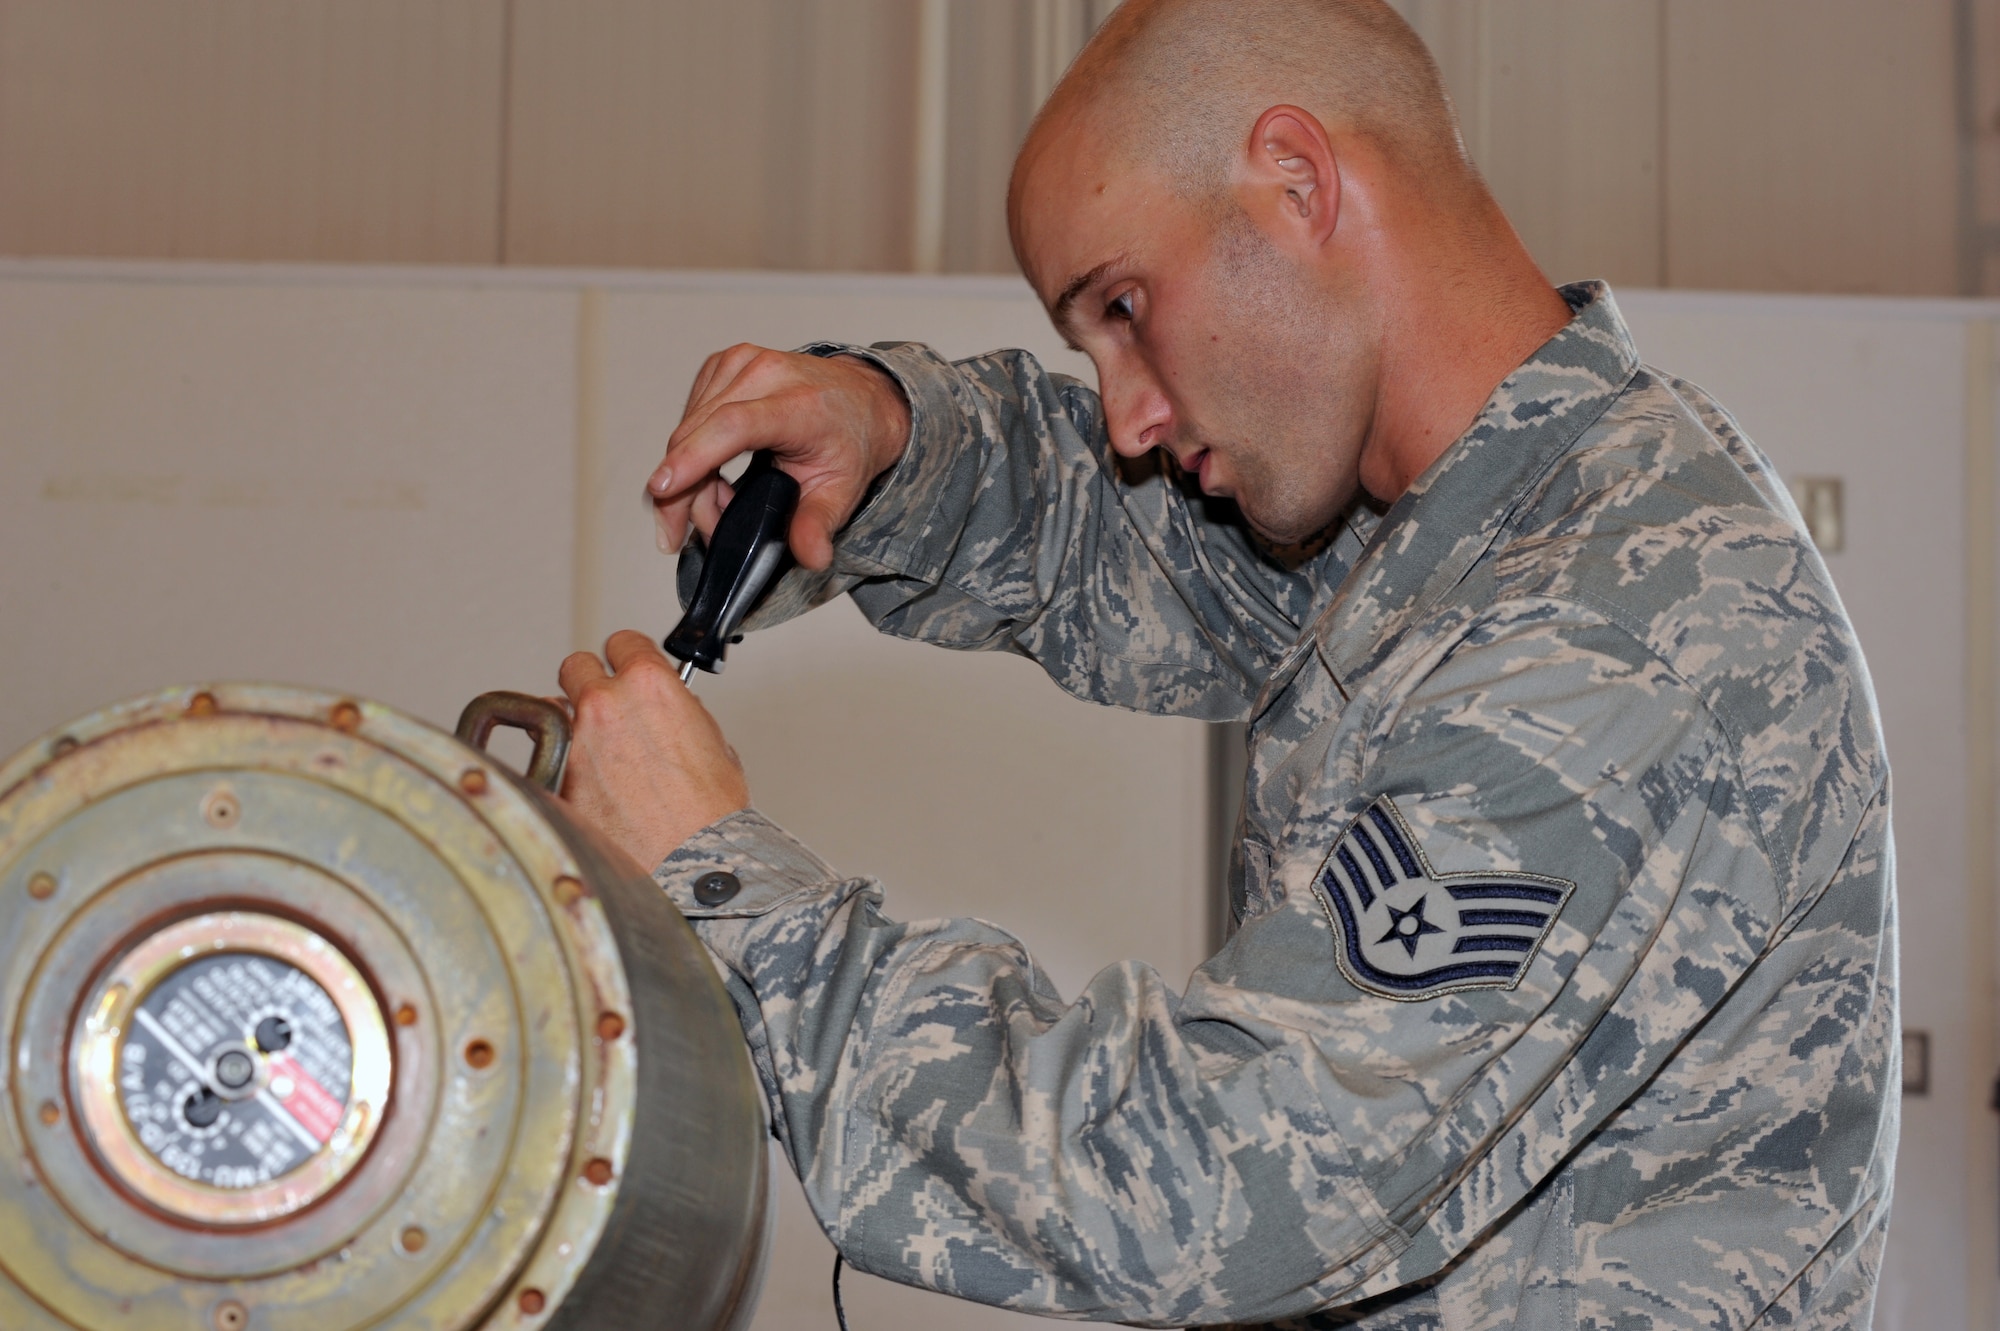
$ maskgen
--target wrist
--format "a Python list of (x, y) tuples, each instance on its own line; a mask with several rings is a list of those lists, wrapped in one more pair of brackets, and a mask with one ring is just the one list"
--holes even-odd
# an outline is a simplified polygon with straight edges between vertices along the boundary
[(873, 422), (867, 438), (867, 482), (871, 484), (896, 466), (907, 449), (912, 429), (911, 407), (897, 378), (880, 364), (860, 356), (844, 355), (840, 359), (848, 360), (865, 369), (872, 381)]

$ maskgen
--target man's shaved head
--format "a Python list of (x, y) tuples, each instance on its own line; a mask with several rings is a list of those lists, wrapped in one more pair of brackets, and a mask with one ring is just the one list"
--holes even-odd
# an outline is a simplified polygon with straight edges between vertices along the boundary
[(1326, 123), (1366, 137), (1407, 170), (1445, 188), (1476, 180), (1435, 62), (1416, 32), (1383, 0), (1126, 0), (1093, 36), (1039, 113), (1022, 156), (1066, 129), (1085, 123), (1129, 154), (1130, 163), (1162, 170), (1185, 198), (1219, 199), (1257, 118), (1267, 107), (1288, 102), (1306, 108)]
[(1297, 546), (1328, 530), (1361, 490), (1384, 503), (1403, 491), (1468, 422), (1502, 376), (1570, 317), (1468, 161), (1436, 66), (1420, 39), (1383, 0), (1126, 0), (1086, 46), (1032, 126), (1010, 182), (1010, 229), (1022, 269), (1066, 339), (1095, 363), (1109, 445), (1127, 458), (1161, 449), (1209, 496), (1234, 499), (1247, 523), (1274, 546)]

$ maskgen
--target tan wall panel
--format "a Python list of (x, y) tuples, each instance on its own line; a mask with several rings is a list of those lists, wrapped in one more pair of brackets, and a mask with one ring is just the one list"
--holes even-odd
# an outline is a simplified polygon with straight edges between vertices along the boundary
[(515, 0), (508, 147), (505, 261), (520, 264), (897, 269), (909, 264), (915, 16), (914, 0), (749, 0), (722, 6), (699, 0)]
[(781, 35), (772, 4), (759, 2), (718, 5), (692, 0), (516, 0), (510, 77), (505, 258), (511, 263), (754, 267), (764, 263), (768, 237), (766, 191), (772, 134), (771, 48)]
[(1949, 295), (1957, 291), (1957, 128), (1954, 110), (1953, 15), (1949, 0), (1887, 5), (1875, 0), (1669, 0), (1666, 11), (1667, 281), (1672, 286)]
[(0, 0), (0, 253), (490, 262), (497, 254), (503, 8), (481, 0), (150, 0)]
[(1425, 41), (1438, 65), (1460, 121), (1461, 134), (1474, 161), (1484, 161), (1488, 147), (1488, 88), (1486, 59), (1489, 25), (1488, 4), (1467, 5), (1461, 0), (1390, 0), (1392, 5)]
[(1459, 114), (1465, 145), (1533, 255), (1556, 282), (1599, 276), (1615, 283), (1652, 286), (1661, 282), (1661, 0), (1493, 0), (1473, 6), (1458, 0), (1405, 0), (1396, 6), (1431, 47)]
[(1035, 55), (1030, 39), (1029, 6), (997, 6), (983, 0), (958, 0), (950, 6), (950, 63), (944, 266), (947, 271), (1011, 273), (1016, 271), (1005, 216), (1005, 196), (1014, 156), (1037, 107)]
[(908, 270), (912, 260), (915, 78), (917, 0), (788, 0), (779, 52), (786, 69), (776, 85), (783, 133), (773, 147), (767, 204), (780, 227), (766, 262), (771, 266), (815, 269)]
[(1595, 276), (1620, 284), (1653, 286), (1661, 283), (1661, 0), (1505, 0), (1488, 8), (1487, 126), (1480, 166), (1530, 251), (1557, 283)]

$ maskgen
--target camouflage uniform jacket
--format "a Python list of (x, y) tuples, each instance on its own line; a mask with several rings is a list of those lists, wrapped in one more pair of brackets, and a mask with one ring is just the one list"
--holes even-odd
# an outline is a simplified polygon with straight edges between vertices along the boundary
[[(790, 574), (765, 619), (849, 592), (881, 630), (944, 645), (1025, 652), (1075, 695), (1131, 708), (1250, 722), (1250, 777), (1229, 888), (1240, 928), (1179, 994), (1147, 966), (1114, 965), (1066, 1005), (1013, 937), (977, 920), (895, 923), (875, 882), (843, 877), (754, 810), (706, 828), (655, 871), (725, 970), (784, 1145), (822, 1224), (853, 1265), (895, 1279), (1026, 1311), (1163, 1326), (1224, 1322), (1386, 1328), (1865, 1327), (1884, 1241), (1897, 1122), (1898, 1028), (1887, 772), (1865, 665), (1827, 575), (1767, 462), (1700, 390), (1641, 365), (1608, 290), (1567, 287), (1574, 320), (1501, 384), (1472, 427), (1380, 518), (1359, 511), (1332, 546), (1298, 569), (1279, 568), (1168, 473), (1117, 474), (1094, 393), (1013, 351), (948, 364), (920, 346), (814, 349), (866, 355), (897, 377), (914, 410), (909, 450), (842, 536), (830, 575)], [(692, 881), (720, 867), (743, 883), (722, 905), (697, 904)]]

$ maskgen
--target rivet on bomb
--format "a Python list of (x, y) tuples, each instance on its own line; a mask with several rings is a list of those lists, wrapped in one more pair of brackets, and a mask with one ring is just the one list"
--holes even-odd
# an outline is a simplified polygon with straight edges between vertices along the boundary
[(40, 1105), (38, 1112), (39, 1121), (45, 1126), (53, 1127), (59, 1123), (62, 1116), (60, 1107), (52, 1099), (44, 1102)]
[(57, 888), (57, 881), (52, 874), (45, 872), (37, 872), (30, 877), (28, 884), (28, 892), (31, 898), (38, 901), (46, 900), (53, 896)]
[(402, 1230), (399, 1236), (399, 1246), (404, 1253), (414, 1254), (420, 1252), (427, 1244), (427, 1235), (425, 1230), (416, 1226), (409, 1226)]
[(351, 701), (342, 701), (332, 708), (329, 715), (329, 721), (333, 728), (344, 733), (353, 733), (360, 727), (362, 716), (359, 707)]
[(540, 1289), (529, 1288), (522, 1291), (518, 1298), (518, 1306), (523, 1315), (536, 1316), (543, 1312), (546, 1306), (546, 1298)]
[(485, 772), (476, 768), (468, 768), (461, 774), (459, 782), (461, 788), (465, 793), (476, 796), (484, 793), (488, 788), (488, 780)]
[(218, 828), (229, 828), (235, 825), (240, 815), (240, 806), (231, 792), (225, 788), (215, 790), (203, 802), (202, 811), (207, 821)]
[(204, 691), (195, 694), (190, 698), (185, 710), (188, 716), (197, 718), (213, 716), (218, 710), (218, 703), (214, 694)]
[(574, 877), (566, 875), (558, 878), (554, 885), (554, 895), (559, 905), (566, 907), (576, 904), (584, 894), (583, 884)]
[(403, 1003), (397, 1007), (394, 1013), (394, 1020), (397, 1025), (403, 1027), (412, 1027), (419, 1021), (419, 1015), (415, 1006), (409, 1003)]
[(247, 1308), (241, 1303), (235, 1300), (226, 1300), (216, 1306), (213, 1317), (213, 1323), (217, 1331), (244, 1331), (249, 1322), (249, 1314)]
[(464, 1051), (465, 1062), (476, 1070), (482, 1070), (492, 1065), (496, 1056), (494, 1048), (491, 1043), (483, 1039), (474, 1039), (466, 1045)]
[(594, 1186), (602, 1187), (607, 1185), (613, 1180), (615, 1172), (610, 1161), (601, 1157), (589, 1160), (583, 1172), (585, 1179)]
[(603, 1012), (597, 1020), (596, 1028), (599, 1038), (608, 1042), (618, 1039), (624, 1032), (625, 1022), (620, 1014), (613, 1012)]

